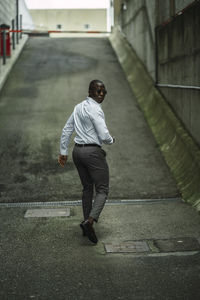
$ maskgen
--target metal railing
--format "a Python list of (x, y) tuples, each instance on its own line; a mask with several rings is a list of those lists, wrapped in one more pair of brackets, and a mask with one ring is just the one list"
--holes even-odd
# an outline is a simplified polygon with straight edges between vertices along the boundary
[(157, 83), (154, 85), (158, 87), (171, 88), (186, 89), (191, 89), (200, 90), (200, 86), (193, 86), (181, 85), (169, 84), (165, 84)]

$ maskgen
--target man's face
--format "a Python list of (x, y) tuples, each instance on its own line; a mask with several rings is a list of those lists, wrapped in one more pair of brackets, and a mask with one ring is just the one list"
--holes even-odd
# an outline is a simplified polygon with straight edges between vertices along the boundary
[(107, 92), (105, 88), (104, 84), (100, 83), (96, 83), (93, 88), (94, 89), (90, 90), (90, 95), (93, 99), (99, 103), (102, 103), (104, 99), (106, 94), (107, 94)]

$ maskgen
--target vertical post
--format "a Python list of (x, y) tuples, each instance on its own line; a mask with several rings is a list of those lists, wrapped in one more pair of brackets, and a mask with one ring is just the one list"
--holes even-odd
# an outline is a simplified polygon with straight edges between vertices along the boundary
[(170, 17), (174, 17), (175, 15), (175, 0), (170, 0)]
[(3, 65), (7, 64), (6, 63), (6, 30), (4, 30), (6, 29), (2, 30), (3, 34)]
[[(16, 32), (12, 32), (12, 49), (15, 50), (15, 33)], [(15, 21), (13, 18), (12, 23), (12, 30), (14, 31), (15, 29)]]
[(155, 28), (155, 83), (157, 86), (158, 82), (158, 69), (159, 65), (158, 67), (159, 62), (158, 55), (158, 32), (159, 28), (157, 25)]
[(21, 29), (20, 35), (20, 39), (22, 39), (22, 15), (20, 13), (20, 31)]
[(159, 83), (158, 82), (158, 71), (159, 67), (158, 63), (159, 65), (158, 52), (158, 34), (160, 22), (160, 0), (156, 0), (156, 18), (155, 35), (155, 84)]
[(160, 24), (160, 0), (156, 0), (156, 26)]
[[(20, 1), (16, 0), (16, 28), (17, 32), (19, 29), (19, 2)], [(18, 45), (19, 41), (18, 31), (16, 34), (16, 42)]]
[[(0, 66), (1, 68), (1, 58), (2, 54), (1, 51), (1, 47), (2, 43), (1, 45), (2, 41), (1, 43), (2, 36), (2, 32), (0, 28)], [(1, 73), (1, 69), (0, 68), (0, 73)]]
[(111, 21), (111, 31), (113, 31), (114, 25), (114, 5), (113, 0), (110, 0), (110, 7)]

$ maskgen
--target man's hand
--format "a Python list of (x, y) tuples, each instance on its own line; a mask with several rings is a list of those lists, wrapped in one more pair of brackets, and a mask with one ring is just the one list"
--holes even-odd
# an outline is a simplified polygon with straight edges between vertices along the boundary
[(58, 160), (58, 162), (63, 168), (65, 164), (66, 164), (68, 156), (66, 155), (59, 155)]

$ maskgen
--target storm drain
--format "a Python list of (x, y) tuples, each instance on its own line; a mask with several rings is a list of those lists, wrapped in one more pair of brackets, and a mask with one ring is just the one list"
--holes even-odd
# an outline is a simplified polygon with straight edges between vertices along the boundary
[(27, 218), (39, 218), (46, 217), (44, 218), (57, 217), (69, 217), (70, 215), (70, 208), (60, 209), (54, 209), (48, 208), (50, 209), (28, 209), (25, 214), (24, 217)]
[(107, 253), (140, 253), (149, 252), (150, 250), (149, 246), (148, 246), (147, 242), (143, 241), (128, 241), (130, 242), (112, 243), (105, 244), (105, 248)]
[(127, 241), (116, 243), (118, 242), (108, 243), (104, 243), (106, 253), (144, 253), (148, 254), (171, 253), (175, 253), (199, 252), (200, 250), (200, 244), (198, 240), (194, 238), (189, 237), (185, 237), (183, 238), (169, 239), (165, 239), (134, 241)]
[(165, 239), (155, 240), (154, 243), (155, 247), (160, 251), (158, 252), (174, 252), (191, 251), (195, 251), (200, 250), (200, 245), (198, 241), (194, 238), (188, 237), (184, 238), (172, 239)]

